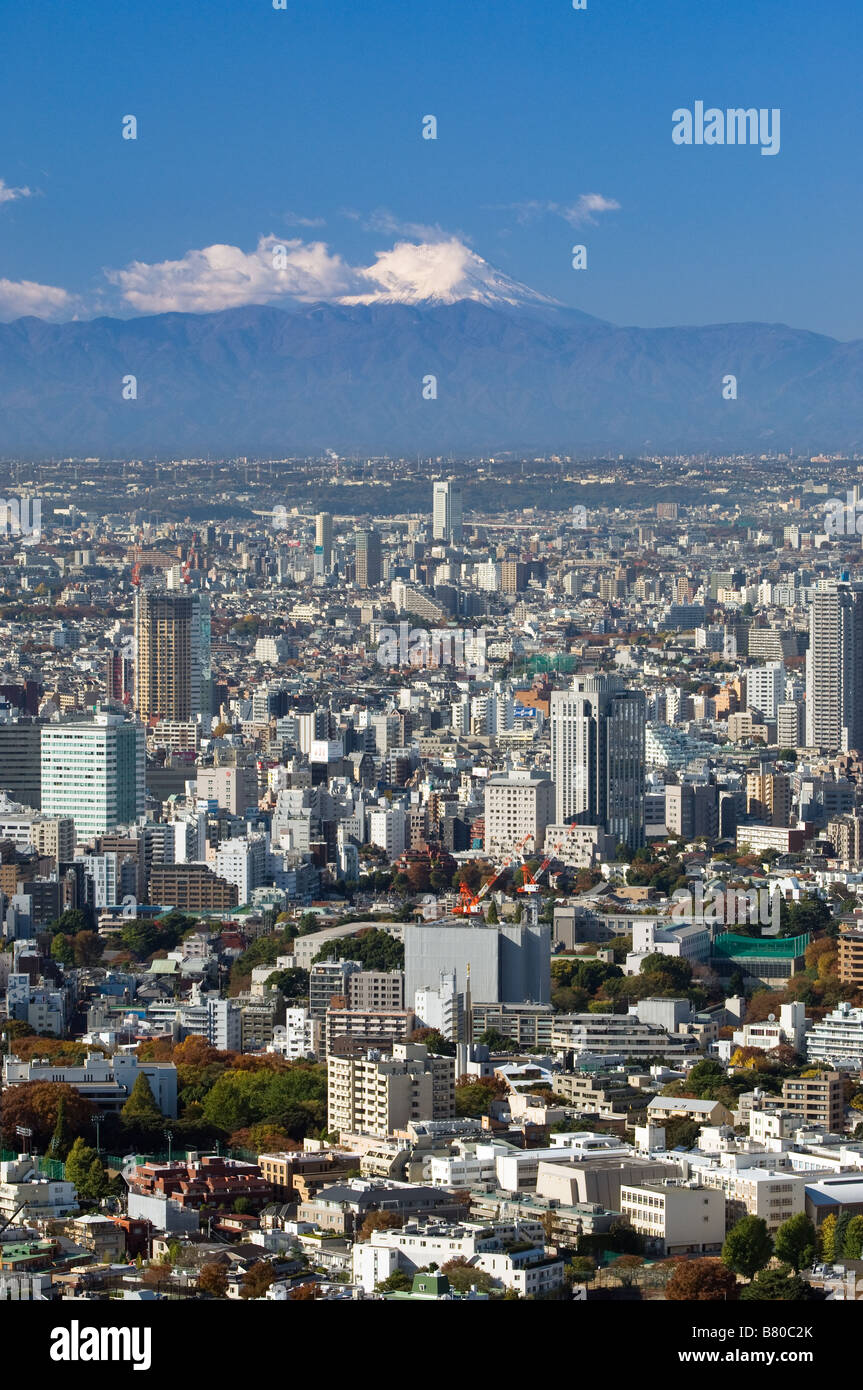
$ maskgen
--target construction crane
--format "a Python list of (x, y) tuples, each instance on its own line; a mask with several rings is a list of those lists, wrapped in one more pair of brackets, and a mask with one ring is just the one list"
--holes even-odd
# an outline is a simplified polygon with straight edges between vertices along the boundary
[(491, 890), (498, 880), (516, 859), (520, 858), (524, 847), (529, 840), (533, 839), (533, 835), (527, 835), (518, 844), (512, 854), (508, 856), (496, 870), (490, 879), (475, 894), (463, 880), (460, 884), (459, 889), (460, 898), (453, 909), (454, 915), (475, 916), (482, 916), (482, 901)]
[(558, 850), (562, 849), (562, 845), (555, 845), (552, 849), (551, 853), (546, 856), (534, 874), (525, 861), (522, 866), (522, 884), (517, 888), (518, 893), (536, 894), (541, 891), (539, 880), (552, 862)]

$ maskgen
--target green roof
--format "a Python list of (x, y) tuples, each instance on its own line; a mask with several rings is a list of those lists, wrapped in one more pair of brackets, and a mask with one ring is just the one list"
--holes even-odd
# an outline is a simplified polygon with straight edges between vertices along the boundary
[(810, 932), (793, 937), (781, 938), (757, 938), (729, 933), (723, 933), (716, 938), (712, 950), (713, 956), (729, 958), (731, 957), (792, 959), (803, 956), (810, 939)]

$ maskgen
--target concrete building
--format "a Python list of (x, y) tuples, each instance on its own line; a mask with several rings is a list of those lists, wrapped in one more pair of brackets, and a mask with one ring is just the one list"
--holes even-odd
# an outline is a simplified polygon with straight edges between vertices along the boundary
[(814, 1125), (828, 1132), (841, 1133), (844, 1128), (845, 1102), (844, 1097), (844, 1080), (838, 1071), (824, 1071), (813, 1077), (788, 1078), (783, 1083), (782, 1098), (786, 1107), (801, 1116), (807, 1125)]
[(721, 1249), (726, 1233), (725, 1197), (722, 1192), (695, 1185), (676, 1183), (644, 1183), (640, 1185), (622, 1185), (620, 1191), (620, 1210), (635, 1230), (645, 1238), (647, 1256), (699, 1255), (716, 1253)]
[(645, 749), (646, 701), (642, 692), (626, 689), (618, 676), (577, 677), (570, 690), (551, 694), (551, 765), (556, 797), (554, 818), (556, 823), (573, 822), (601, 827), (618, 842), (636, 850), (644, 844)]
[(77, 1193), (73, 1183), (60, 1180), (51, 1180), (39, 1176), (31, 1159), (22, 1155), (16, 1159), (0, 1162), (0, 1221), (11, 1219), (12, 1225), (23, 1225), (38, 1219), (52, 1220), (76, 1213), (78, 1209)]
[(142, 726), (117, 715), (97, 713), (93, 720), (45, 725), (42, 730), (41, 755), (42, 808), (47, 815), (73, 821), (79, 839), (112, 832), (122, 825), (136, 822), (145, 812), (145, 733)]
[(547, 924), (477, 925), (473, 923), (438, 925), (429, 922), (405, 927), (405, 999), (411, 1002), (417, 991), (432, 988), (442, 974), (455, 974), (457, 991), (464, 997), (467, 987), (469, 966), (471, 996), (486, 1003), (550, 1003), (550, 928)]
[(527, 854), (536, 851), (544, 844), (546, 827), (553, 817), (554, 803), (554, 789), (550, 780), (540, 774), (519, 770), (507, 774), (490, 777), (485, 790), (485, 851), (494, 860), (513, 853), (526, 839), (530, 842), (526, 847)]
[(843, 1070), (863, 1070), (863, 1008), (852, 1007), (848, 1002), (842, 1002), (834, 1010), (812, 1026), (807, 1035), (806, 1051), (809, 1061), (824, 1063)]
[(258, 803), (257, 775), (254, 767), (237, 766), (199, 768), (197, 775), (197, 797), (202, 800), (215, 801), (220, 808), (228, 811), (235, 816), (242, 817), (249, 808), (256, 808)]
[(838, 943), (838, 972), (840, 981), (844, 984), (851, 984), (857, 987), (863, 987), (863, 928), (842, 924)]
[(363, 1133), (385, 1138), (405, 1128), (413, 1120), (434, 1120), (450, 1118), (455, 1114), (455, 1064), (453, 1058), (433, 1056), (422, 1044), (394, 1043), (391, 1056), (384, 1056), (373, 1050), (363, 1056), (348, 1057), (328, 1056), (328, 1129), (342, 1134)]
[(81, 1066), (62, 1066), (36, 1059), (24, 1062), (13, 1055), (3, 1059), (3, 1083), (8, 1086), (38, 1081), (58, 1082), (70, 1085), (85, 1097), (105, 1109), (119, 1110), (129, 1097), (139, 1074), (146, 1075), (156, 1103), (164, 1116), (173, 1117), (177, 1115), (177, 1069), (173, 1063), (140, 1062), (135, 1055), (119, 1052), (110, 1057), (90, 1053)]

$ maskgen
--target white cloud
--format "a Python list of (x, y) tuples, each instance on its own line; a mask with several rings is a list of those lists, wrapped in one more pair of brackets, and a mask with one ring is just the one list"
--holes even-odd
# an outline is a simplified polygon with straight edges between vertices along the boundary
[(78, 299), (64, 289), (24, 280), (17, 282), (0, 278), (0, 321), (8, 321), (26, 315), (33, 315), (44, 319), (61, 318), (67, 319), (73, 317)]
[(401, 241), (389, 250), (378, 252), (372, 265), (352, 267), (322, 242), (282, 241), (266, 235), (251, 253), (223, 243), (187, 252), (181, 259), (151, 264), (136, 261), (123, 269), (106, 272), (108, 280), (120, 290), (126, 303), (140, 313), (179, 312), (210, 312), (250, 304), (275, 303), (284, 300), (349, 304), (449, 302), (465, 299), (492, 302), (548, 301), (494, 269), (455, 236), (420, 243)]
[(12, 187), (6, 184), (4, 179), (0, 179), (0, 205), (23, 198), (31, 197), (33, 192), (27, 187)]
[(285, 225), (305, 227), (306, 228), (317, 228), (326, 225), (324, 218), (310, 218), (291, 212), (286, 212), (283, 217)]
[(559, 216), (573, 227), (586, 224), (596, 225), (598, 213), (620, 210), (621, 205), (618, 201), (597, 193), (581, 194), (574, 203), (568, 204), (545, 200), (532, 200), (498, 206), (495, 210), (514, 212), (518, 221), (525, 225), (547, 215)]
[(351, 273), (338, 255), (331, 255), (323, 242), (281, 241), (273, 236), (261, 237), (255, 250), (247, 253), (234, 246), (219, 244), (188, 252), (179, 260), (156, 263), (133, 262), (123, 270), (106, 271), (109, 281), (120, 289), (126, 302), (141, 313), (178, 312), (207, 312), (288, 298), (307, 300), (333, 300), (346, 292), (351, 285)]

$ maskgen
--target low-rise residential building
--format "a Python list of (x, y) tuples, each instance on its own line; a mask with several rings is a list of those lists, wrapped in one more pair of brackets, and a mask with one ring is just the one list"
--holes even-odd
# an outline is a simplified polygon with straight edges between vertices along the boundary
[(788, 1109), (799, 1114), (807, 1125), (817, 1126), (829, 1132), (840, 1132), (844, 1127), (844, 1082), (839, 1072), (824, 1071), (813, 1077), (806, 1076), (787, 1078), (783, 1083), (782, 1100)]
[(0, 1221), (9, 1220), (11, 1224), (19, 1225), (39, 1219), (55, 1219), (76, 1213), (78, 1209), (77, 1193), (73, 1183), (40, 1176), (32, 1159), (23, 1154), (16, 1159), (0, 1162)]
[(809, 1030), (806, 1041), (807, 1056), (811, 1061), (824, 1063), (845, 1070), (860, 1070), (863, 1066), (863, 1008), (852, 1007), (848, 1002), (842, 1002)]

